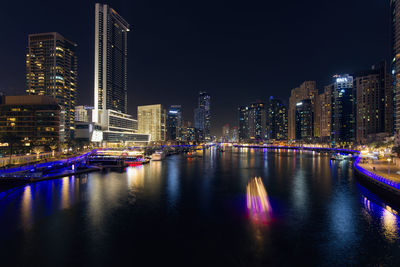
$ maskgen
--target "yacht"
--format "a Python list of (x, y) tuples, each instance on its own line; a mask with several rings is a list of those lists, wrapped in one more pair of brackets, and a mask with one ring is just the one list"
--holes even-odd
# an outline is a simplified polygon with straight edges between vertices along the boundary
[(164, 159), (165, 157), (165, 153), (161, 151), (157, 151), (151, 155), (153, 156), (151, 157), (152, 161), (160, 161)]

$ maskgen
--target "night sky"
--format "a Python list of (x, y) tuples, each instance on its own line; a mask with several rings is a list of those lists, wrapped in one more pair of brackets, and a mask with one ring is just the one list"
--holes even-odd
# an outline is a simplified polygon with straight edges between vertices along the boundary
[[(161, 103), (165, 105), (183, 104), (185, 120), (193, 120), (193, 109), (197, 103), (198, 90), (206, 90), (212, 95), (212, 123), (213, 133), (219, 135), (223, 124), (228, 123), (235, 126), (237, 118), (237, 106), (258, 100), (266, 101), (270, 94), (288, 101), (290, 90), (305, 80), (316, 80), (320, 91), (330, 82), (332, 75), (339, 73), (352, 73), (366, 68), (383, 59), (390, 60), (390, 17), (389, 0), (353, 0), (263, 1), (187, 1), (126, 0), (126, 1), (106, 1), (132, 26), (129, 34), (128, 65), (129, 112), (136, 117), (136, 105)], [(79, 84), (78, 103), (93, 105), (94, 1), (83, 0), (79, 1), (12, 1), (2, 2), (2, 14), (0, 18), (1, 46), (0, 61), (0, 90), (8, 94), (23, 94), (25, 89), (25, 56), (28, 34), (56, 31), (78, 44), (78, 60)]]

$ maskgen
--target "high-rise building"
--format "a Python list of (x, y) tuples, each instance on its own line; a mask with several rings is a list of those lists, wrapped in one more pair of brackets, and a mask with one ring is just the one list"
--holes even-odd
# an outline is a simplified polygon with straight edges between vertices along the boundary
[(295, 139), (299, 141), (309, 142), (312, 141), (314, 130), (314, 107), (311, 99), (304, 99), (296, 104), (296, 135)]
[(154, 142), (161, 142), (166, 140), (166, 112), (161, 104), (157, 104), (153, 105), (138, 106), (138, 128), (140, 133), (150, 134), (150, 140)]
[(260, 142), (265, 140), (266, 138), (266, 114), (265, 103), (258, 102), (260, 103), (253, 103), (249, 105), (248, 126), (249, 132), (249, 136), (252, 141)]
[(55, 98), (61, 107), (64, 118), (65, 126), (64, 124), (61, 140), (68, 139), (73, 136), (75, 112), (77, 89), (77, 67), (76, 44), (54, 31), (49, 33), (30, 34), (28, 37), (28, 45), (26, 59), (26, 80), (27, 88), (26, 92), (30, 95), (34, 95), (49, 96)]
[(245, 141), (249, 139), (248, 120), (248, 107), (246, 106), (242, 106), (238, 108), (239, 124), (239, 128), (238, 130), (239, 134), (239, 141)]
[(390, 0), (391, 8), (392, 20), (392, 58), (393, 56), (392, 63), (392, 71), (394, 88), (394, 127), (396, 132), (400, 131), (400, 1), (396, 0)]
[(239, 134), (238, 127), (234, 126), (231, 130), (231, 140), (229, 141), (234, 142), (238, 142), (239, 140)]
[(204, 91), (199, 93), (198, 104), (198, 108), (205, 110), (204, 111), (204, 128), (202, 129), (204, 134), (204, 138), (206, 141), (210, 141), (211, 139), (211, 99), (210, 95), (206, 92), (205, 93)]
[(204, 141), (205, 139), (205, 110), (202, 108), (199, 107), (194, 109), (194, 127), (196, 130), (197, 141)]
[(75, 107), (75, 122), (79, 121), (80, 122), (92, 122), (92, 115), (93, 107), (91, 106), (81, 105)]
[(127, 48), (128, 44), (127, 37), (129, 30), (129, 24), (113, 9), (107, 5), (96, 3), (95, 8), (95, 48), (94, 91), (94, 106), (95, 110), (113, 110), (122, 113), (127, 113)]
[(229, 124), (225, 124), (222, 128), (222, 136), (221, 140), (224, 142), (229, 142), (231, 138), (230, 124), (229, 126)]
[(183, 122), (182, 109), (181, 105), (171, 105), (167, 113), (166, 125), (166, 140), (171, 141), (178, 141), (180, 138), (180, 131), (183, 126)]
[(376, 134), (383, 133), (390, 135), (393, 133), (393, 104), (392, 81), (392, 77), (386, 70), (386, 62), (381, 62), (380, 64), (372, 66), (370, 70), (360, 72), (355, 75), (354, 83), (356, 94), (356, 102), (357, 106), (356, 113), (356, 141), (361, 145), (373, 140), (376, 136)]
[(23, 96), (3, 96), (0, 106), (0, 135), (7, 134), (11, 134), (15, 136), (19, 139), (18, 146), (23, 150), (30, 149), (34, 146), (43, 146), (47, 145), (58, 144), (60, 140), (60, 106), (55, 98), (46, 96), (40, 96), (27, 95)]
[(324, 93), (323, 93), (319, 95), (320, 113), (320, 140), (323, 142), (328, 142), (330, 141), (331, 131), (331, 106), (332, 98), (333, 84), (327, 86), (325, 86)]
[(314, 110), (315, 106), (315, 99), (318, 94), (318, 90), (317, 90), (315, 81), (306, 81), (299, 86), (300, 87), (295, 88), (291, 91), (291, 95), (289, 99), (288, 120), (288, 140), (296, 140), (296, 105), (301, 101), (306, 99), (310, 99)]
[(280, 99), (277, 99), (271, 96), (268, 102), (267, 107), (267, 130), (266, 136), (267, 134), (267, 139), (274, 140), (287, 140), (288, 123), (287, 120), (287, 111), (286, 107)]
[(253, 103), (247, 106), (239, 107), (239, 137), (240, 141), (244, 141), (261, 142), (266, 139), (266, 104), (259, 102), (257, 103)]
[(129, 30), (129, 24), (113, 9), (109, 5), (96, 3), (95, 8), (95, 53), (94, 57), (95, 61), (94, 68), (94, 98), (93, 121), (102, 127), (104, 141), (111, 143), (122, 142), (145, 143), (149, 141), (149, 135), (138, 132), (138, 121), (133, 119), (131, 115), (127, 114), (127, 52), (128, 42), (127, 37)]
[(331, 107), (332, 116), (331, 123), (331, 138), (333, 146), (346, 146), (354, 144), (355, 132), (355, 118), (354, 114), (355, 110), (355, 103), (353, 85), (353, 77), (347, 74), (342, 75), (335, 75), (334, 78)]

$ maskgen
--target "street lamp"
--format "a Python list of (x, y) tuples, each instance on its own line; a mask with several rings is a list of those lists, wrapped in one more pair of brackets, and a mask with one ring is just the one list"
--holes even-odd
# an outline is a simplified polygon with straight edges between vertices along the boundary
[(391, 158), (389, 158), (387, 159), (388, 163), (388, 175), (390, 175), (390, 164)]

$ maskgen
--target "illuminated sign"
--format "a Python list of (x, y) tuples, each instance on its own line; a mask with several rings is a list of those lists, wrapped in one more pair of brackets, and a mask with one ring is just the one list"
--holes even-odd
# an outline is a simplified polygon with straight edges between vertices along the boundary
[(296, 104), (296, 106), (300, 106), (304, 104), (301, 102), (300, 102)]
[(91, 141), (92, 142), (101, 142), (103, 139), (103, 132), (98, 130), (94, 130), (92, 134)]
[(338, 83), (347, 83), (348, 82), (348, 78), (337, 78), (336, 81)]
[(171, 110), (168, 112), (172, 114), (177, 114), (178, 112), (179, 111)]

